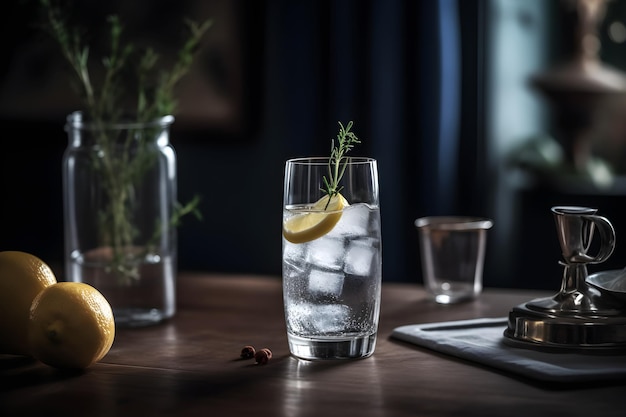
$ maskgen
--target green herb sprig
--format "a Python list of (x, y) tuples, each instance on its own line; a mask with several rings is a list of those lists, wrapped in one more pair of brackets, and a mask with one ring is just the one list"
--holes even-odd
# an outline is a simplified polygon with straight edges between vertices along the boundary
[[(190, 20), (185, 22), (191, 34), (179, 51), (176, 61), (169, 71), (159, 67), (159, 55), (153, 48), (147, 47), (139, 58), (134, 55), (140, 48), (131, 43), (125, 43), (123, 25), (117, 15), (108, 16), (109, 36), (108, 55), (101, 59), (103, 74), (98, 84), (90, 71), (90, 48), (77, 28), (72, 28), (62, 10), (70, 10), (53, 4), (53, 0), (39, 0), (44, 16), (43, 28), (57, 41), (62, 53), (78, 80), (79, 92), (93, 127), (101, 152), (94, 153), (93, 165), (103, 184), (108, 203), (98, 214), (102, 244), (109, 245), (114, 250), (110, 268), (127, 278), (137, 278), (138, 274), (133, 261), (146, 255), (146, 251), (154, 250), (154, 244), (163, 232), (158, 225), (143, 251), (129, 258), (128, 251), (138, 234), (131, 216), (136, 205), (135, 190), (156, 161), (150, 140), (142, 137), (138, 141), (135, 132), (129, 131), (122, 148), (125, 154), (116, 153), (118, 140), (106, 127), (120, 122), (129, 103), (127, 95), (130, 85), (137, 85), (134, 103), (136, 123), (146, 123), (174, 113), (177, 107), (175, 88), (180, 80), (189, 72), (202, 39), (214, 22), (209, 18), (200, 24)], [(192, 214), (200, 220), (201, 216), (198, 207), (200, 198), (196, 196), (184, 206), (176, 201), (169, 225), (175, 227), (179, 226), (184, 215)], [(126, 77), (134, 73), (134, 83), (128, 83)]]
[(355, 133), (351, 131), (353, 124), (352, 120), (345, 126), (339, 121), (339, 129), (336, 140), (331, 140), (331, 154), (328, 165), (329, 173), (329, 178), (323, 175), (324, 188), (320, 189), (329, 196), (325, 209), (327, 209), (333, 196), (336, 196), (344, 188), (338, 186), (344, 174), (348, 160), (344, 155), (353, 148), (355, 144), (361, 143)]
[(53, 4), (52, 0), (39, 0), (44, 12), (44, 22), (43, 27), (59, 44), (63, 56), (69, 63), (79, 82), (80, 94), (93, 121), (115, 122), (122, 116), (121, 112), (127, 105), (128, 82), (123, 78), (134, 72), (137, 91), (135, 100), (137, 122), (146, 122), (175, 112), (177, 105), (174, 89), (189, 71), (194, 61), (200, 42), (205, 34), (213, 26), (213, 19), (208, 19), (200, 23), (187, 19), (185, 23), (190, 34), (178, 53), (177, 60), (169, 71), (159, 67), (159, 55), (152, 47), (147, 47), (141, 57), (134, 57), (138, 49), (133, 43), (123, 43), (124, 27), (119, 17), (115, 15), (107, 16), (107, 22), (110, 28), (110, 35), (108, 56), (104, 56), (101, 60), (104, 74), (99, 85), (92, 79), (90, 68), (90, 46), (83, 43), (80, 31), (76, 28), (70, 28), (68, 20), (63, 14), (60, 7)]

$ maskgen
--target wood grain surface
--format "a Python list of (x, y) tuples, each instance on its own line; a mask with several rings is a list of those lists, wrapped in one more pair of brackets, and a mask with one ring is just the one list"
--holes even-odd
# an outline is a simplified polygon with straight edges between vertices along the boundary
[[(28, 358), (0, 354), (0, 416), (295, 416), (570, 416), (623, 416), (626, 381), (603, 385), (595, 384), (560, 385), (540, 383), (389, 338), (394, 327), (409, 324), (505, 316), (511, 307), (547, 293), (512, 290), (486, 289), (476, 301), (450, 306), (435, 305), (419, 285), (384, 283), (378, 342), (374, 356), (362, 360), (306, 362), (289, 356), (283, 311), (280, 277), (182, 273), (178, 277), (178, 312), (174, 318), (157, 326), (133, 329), (119, 329), (111, 351), (101, 362), (81, 373), (61, 372)], [(268, 365), (256, 365), (253, 360), (241, 360), (238, 355), (245, 345), (270, 348), (274, 354)]]

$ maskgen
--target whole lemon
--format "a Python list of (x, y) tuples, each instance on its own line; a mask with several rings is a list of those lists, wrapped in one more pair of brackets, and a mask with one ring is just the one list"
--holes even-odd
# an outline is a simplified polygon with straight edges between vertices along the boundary
[(70, 369), (84, 369), (102, 359), (109, 351), (113, 344), (115, 333), (115, 325), (113, 313), (110, 304), (100, 292), (89, 284), (78, 282), (60, 282), (46, 288), (36, 296), (30, 308), (29, 341), (30, 351), (35, 358), (46, 364), (57, 368)]
[(0, 353), (24, 355), (29, 355), (28, 344), (28, 333), (29, 310), (33, 300), (43, 289), (57, 282), (55, 275), (49, 266), (36, 256), (29, 253), (18, 251), (1, 251), (0, 256)]

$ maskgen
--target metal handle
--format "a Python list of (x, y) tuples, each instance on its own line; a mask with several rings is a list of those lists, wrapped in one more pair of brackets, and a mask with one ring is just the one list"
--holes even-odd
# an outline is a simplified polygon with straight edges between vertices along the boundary
[[(564, 260), (566, 264), (595, 264), (603, 262), (612, 254), (615, 246), (615, 232), (613, 227), (609, 220), (604, 217), (595, 215), (597, 210), (592, 208), (575, 206), (556, 206), (551, 209), (555, 217), (559, 242), (561, 247)], [(598, 229), (600, 236), (600, 248), (595, 256), (588, 255), (587, 253), (591, 246), (595, 229)]]
[(591, 222), (595, 225), (600, 235), (600, 247), (598, 253), (594, 256), (590, 256), (586, 254), (581, 255), (582, 260), (577, 260), (574, 262), (584, 262), (592, 264), (596, 264), (604, 262), (610, 257), (614, 250), (615, 246), (615, 232), (613, 226), (607, 218), (601, 216), (591, 215), (583, 215), (582, 218)]

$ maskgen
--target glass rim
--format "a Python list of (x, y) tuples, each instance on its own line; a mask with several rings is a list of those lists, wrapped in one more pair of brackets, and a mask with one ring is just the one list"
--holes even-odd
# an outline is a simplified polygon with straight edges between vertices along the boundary
[(126, 130), (141, 129), (153, 127), (159, 127), (163, 128), (172, 124), (175, 119), (173, 115), (166, 115), (146, 122), (128, 121), (122, 121), (110, 123), (106, 123), (102, 126), (96, 126), (94, 122), (90, 120), (84, 120), (84, 115), (82, 111), (74, 111), (67, 116), (66, 121), (66, 129), (74, 129), (93, 130), (97, 129), (114, 130)]
[(419, 229), (455, 230), (489, 229), (493, 226), (493, 220), (485, 217), (471, 216), (425, 216), (415, 220), (414, 224)]
[[(285, 164), (319, 165), (325, 166), (329, 164), (330, 157), (299, 157), (297, 158), (292, 158), (287, 160)], [(348, 164), (366, 164), (374, 162), (377, 162), (376, 159), (370, 157), (356, 156), (345, 156), (344, 158)]]
[(555, 206), (551, 207), (552, 213), (557, 214), (585, 215), (595, 215), (598, 210), (594, 208), (583, 206), (571, 206), (567, 205), (565, 206)]

